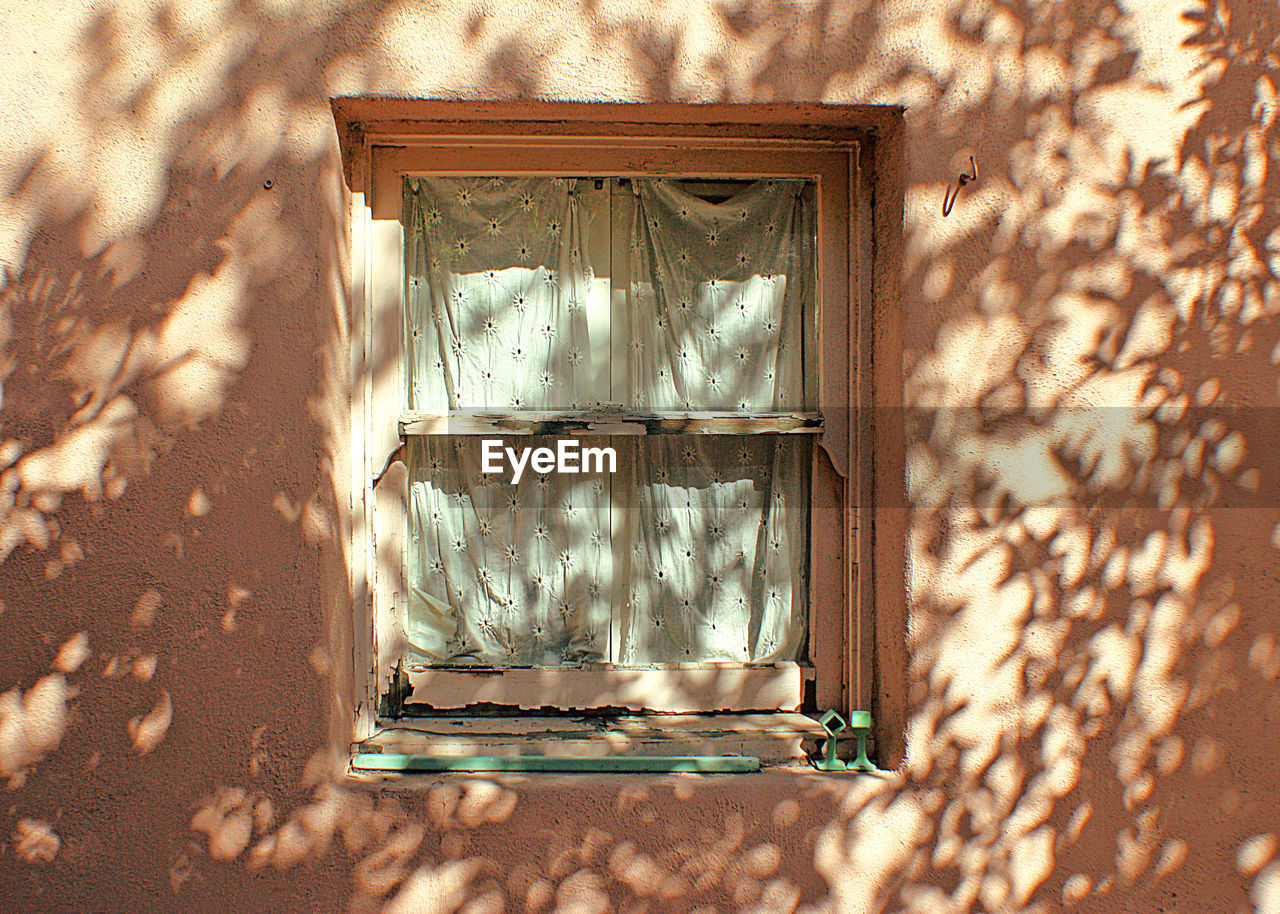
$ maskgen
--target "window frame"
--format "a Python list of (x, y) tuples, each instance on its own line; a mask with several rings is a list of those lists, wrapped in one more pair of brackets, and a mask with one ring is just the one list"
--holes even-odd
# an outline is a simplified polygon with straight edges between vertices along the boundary
[[(696, 177), (832, 177), (830, 160), (815, 174), (812, 162), (833, 155), (843, 163), (848, 203), (840, 213), (819, 202), (819, 247), (844, 246), (843, 275), (833, 284), (829, 265), (821, 266), (818, 343), (821, 353), (819, 408), (827, 423), (813, 451), (809, 655), (817, 672), (806, 698), (814, 709), (873, 710), (882, 754), (894, 755), (905, 670), (897, 668), (903, 652), (894, 650), (896, 588), (876, 600), (873, 580), (887, 570), (902, 582), (900, 550), (876, 549), (877, 536), (900, 512), (901, 447), (901, 412), (869, 407), (893, 405), (872, 399), (885, 378), (901, 377), (897, 320), (882, 320), (889, 300), (883, 254), (901, 245), (896, 234), (872, 230), (895, 208), (882, 206), (885, 139), (900, 137), (900, 113), (886, 109), (815, 106), (693, 106), (521, 104), (345, 100), (335, 104), (351, 192), (353, 381), (352, 414), (352, 578), (357, 666), (355, 739), (369, 738), (390, 721), (385, 715), (404, 694), (405, 678), (395, 659), (394, 636), (387, 638), (387, 607), (397, 596), (377, 570), (404, 550), (403, 534), (369, 535), (397, 508), (394, 493), (404, 486), (403, 463), (396, 460), (401, 438), (374, 419), (393, 395), (399, 412), (399, 326), (388, 329), (386, 315), (403, 307), (378, 294), (373, 272), (384, 269), (389, 241), (379, 223), (389, 207), (399, 220), (399, 180), (388, 194), (384, 156), (397, 176), (431, 151), (454, 150), (459, 158), (428, 169), (438, 173), (632, 176), (650, 174)], [(514, 148), (539, 151), (514, 171), (509, 156)], [(836, 505), (838, 525), (819, 515), (819, 498)], [(545, 171), (534, 168), (547, 150), (554, 150), (556, 167)], [(877, 480), (888, 480), (889, 500), (876, 497)], [(888, 347), (896, 372), (876, 356)], [(876, 662), (886, 647), (890, 663)]]
[[(819, 228), (819, 281), (812, 320), (823, 321), (823, 297), (846, 298), (848, 250), (839, 214), (849, 208), (849, 156), (818, 145), (718, 143), (676, 144), (669, 142), (565, 144), (557, 138), (511, 143), (504, 138), (463, 144), (413, 143), (374, 146), (372, 157), (375, 276), (373, 283), (375, 337), (405, 339), (398, 325), (384, 331), (376, 327), (405, 313), (401, 284), (390, 280), (404, 268), (395, 256), (405, 249), (401, 178), (431, 173), (467, 177), (526, 175), (625, 176), (814, 179), (820, 222), (825, 203), (828, 225)], [(497, 673), (406, 666), (403, 701), (429, 706), (434, 711), (456, 711), (478, 702), (526, 711), (547, 707), (588, 712), (604, 706), (665, 713), (800, 711), (807, 680), (816, 680), (816, 689), (832, 693), (838, 677), (836, 656), (816, 656), (812, 644), (801, 661), (766, 664), (715, 662), (657, 663), (638, 668), (602, 662), (576, 669), (515, 669)], [(402, 623), (407, 583), (377, 572), (392, 564), (404, 546), (398, 532), (406, 527), (401, 503), (402, 485), (397, 472), (387, 483), (391, 496), (377, 500), (375, 538), (388, 546), (378, 550), (375, 572), (375, 639), (381, 682), (387, 681), (406, 647)], [(482, 423), (476, 415), (426, 418), (426, 414), (394, 411), (393, 404), (404, 388), (403, 370), (397, 370), (375, 392), (368, 432), (384, 450), (398, 448), (406, 429), (471, 436)], [(727, 420), (735, 425), (754, 425), (751, 434), (816, 433), (804, 412)], [(593, 437), (626, 425), (646, 412), (623, 407), (617, 417), (606, 411), (562, 423), (570, 428), (580, 422)], [(831, 528), (810, 512), (809, 578), (818, 580), (832, 564), (820, 541)], [(836, 379), (835, 408), (843, 411), (844, 352), (839, 350), (818, 359), (817, 385), (828, 372)], [(808, 600), (805, 607), (807, 629), (817, 631), (840, 624), (833, 602)], [(844, 335), (843, 314), (836, 313), (829, 328), (818, 328), (818, 335)], [(494, 437), (520, 434), (505, 417), (490, 430)], [(663, 411), (668, 418), (708, 416), (709, 410)], [(725, 417), (694, 419), (702, 430), (725, 426)], [(394, 441), (384, 433), (398, 419), (402, 437)], [(812, 482), (821, 479), (824, 468), (815, 460), (811, 468)], [(402, 368), (404, 351), (391, 360)], [(564, 428), (547, 434), (573, 433)]]

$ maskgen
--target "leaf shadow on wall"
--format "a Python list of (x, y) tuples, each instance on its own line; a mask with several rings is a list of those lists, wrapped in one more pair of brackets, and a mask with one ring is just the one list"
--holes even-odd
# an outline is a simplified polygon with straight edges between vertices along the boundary
[[(1274, 592), (1276, 312), (1275, 11), (1268, 3), (1235, 2), (1187, 12), (1203, 88), (1177, 158), (1158, 161), (1115, 149), (1115, 101), (1174, 91), (1143, 75), (1131, 16), (1112, 4), (956, 4), (943, 13), (912, 14), (895, 5), (742, 3), (711, 17), (732, 47), (694, 76), (676, 64), (691, 35), (648, 19), (607, 18), (589, 5), (572, 15), (582, 41), (626, 47), (638, 99), (682, 101), (849, 97), (908, 105), (907, 386), (912, 643), (908, 765), (893, 775), (839, 779), (776, 771), (756, 779), (624, 778), (591, 784), (564, 778), (455, 778), (383, 791), (333, 784), (326, 716), (342, 690), (343, 620), (316, 582), (342, 564), (336, 452), (348, 364), (340, 165), (334, 144), (261, 146), (263, 98), (304, 124), (327, 118), (334, 68), (354, 68), (360, 86), (393, 85), (400, 75), (378, 70), (375, 38), (399, 7), (360, 3), (311, 22), (234, 6), (214, 32), (249, 36), (166, 136), (153, 218), (102, 243), (101, 207), (50, 150), (35, 156), (10, 194), (35, 212), (22, 262), (4, 278), (3, 603), (3, 694), (0, 763), (12, 789), (0, 866), (17, 910), (150, 907), (405, 910), (442, 898), (452, 905), (723, 907), (968, 910), (1042, 902), (1097, 910), (1240, 906), (1276, 889), (1273, 761), (1254, 727), (1276, 719), (1280, 648), (1266, 611)], [(108, 7), (83, 35), (85, 119), (104, 136), (161, 101), (203, 44), (168, 6), (146, 24), (174, 55), (129, 94), (111, 88), (129, 71), (124, 16)], [(555, 94), (554, 49), (499, 36), (492, 46), (492, 95)], [(984, 180), (966, 189), (949, 222), (935, 213), (944, 186), (975, 151)], [(941, 27), (927, 59), (907, 39)], [(503, 24), (474, 22), (476, 43)]]

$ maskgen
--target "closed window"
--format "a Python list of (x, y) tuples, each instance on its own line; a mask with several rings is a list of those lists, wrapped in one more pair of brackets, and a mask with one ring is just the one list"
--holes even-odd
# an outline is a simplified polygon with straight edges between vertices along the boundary
[[(806, 386), (805, 336), (811, 336), (814, 296), (812, 188), (808, 181), (686, 181), (639, 177), (632, 179), (406, 177), (406, 394), (409, 467), (407, 657), (414, 664), (501, 668), (702, 663), (766, 664), (799, 662), (804, 649), (807, 607), (809, 434), (821, 425)], [(556, 465), (539, 473), (519, 458), (542, 448), (556, 455)], [(637, 434), (600, 435), (574, 432), (611, 426)]]
[(855, 221), (863, 188), (856, 138), (662, 137), (657, 127), (614, 138), (557, 135), (555, 125), (541, 125), (534, 136), (470, 134), (368, 142), (368, 196), (356, 229), (365, 320), (357, 369), (365, 384), (354, 427), (366, 507), (365, 578), (370, 584), (372, 695), (383, 721), (460, 712), (507, 715), (542, 713), (782, 714), (854, 707), (869, 676), (858, 653), (863, 624), (856, 578), (858, 504), (851, 477), (860, 447), (852, 420), (859, 370), (857, 298), (865, 281)]

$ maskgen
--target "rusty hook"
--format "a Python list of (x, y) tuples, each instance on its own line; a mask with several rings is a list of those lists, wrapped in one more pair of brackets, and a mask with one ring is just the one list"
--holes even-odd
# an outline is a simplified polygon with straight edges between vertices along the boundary
[(970, 155), (971, 173), (961, 173), (958, 177), (958, 183), (953, 193), (950, 184), (946, 189), (942, 206), (942, 213), (944, 217), (948, 216), (958, 197), (960, 188), (964, 187), (967, 183), (978, 180), (978, 172), (974, 157)]

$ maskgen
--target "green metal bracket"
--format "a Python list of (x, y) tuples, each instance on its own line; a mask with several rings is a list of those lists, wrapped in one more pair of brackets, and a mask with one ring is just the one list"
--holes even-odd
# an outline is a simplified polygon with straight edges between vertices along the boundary
[(360, 753), (353, 756), (352, 767), (359, 771), (388, 773), (395, 772), (495, 772), (499, 771), (526, 772), (618, 773), (637, 772), (667, 773), (671, 772), (742, 773), (759, 771), (760, 758), (741, 756), (642, 756), (556, 757), (523, 755), (507, 756), (438, 756), (368, 753)]
[[(821, 750), (823, 756), (812, 763), (820, 771), (874, 771), (875, 766), (866, 755), (866, 739), (872, 725), (871, 712), (863, 711), (852, 712), (847, 722), (836, 710), (827, 710), (819, 720), (827, 734)], [(837, 736), (846, 729), (852, 729), (856, 738), (857, 754), (854, 760), (847, 763), (837, 757)]]

